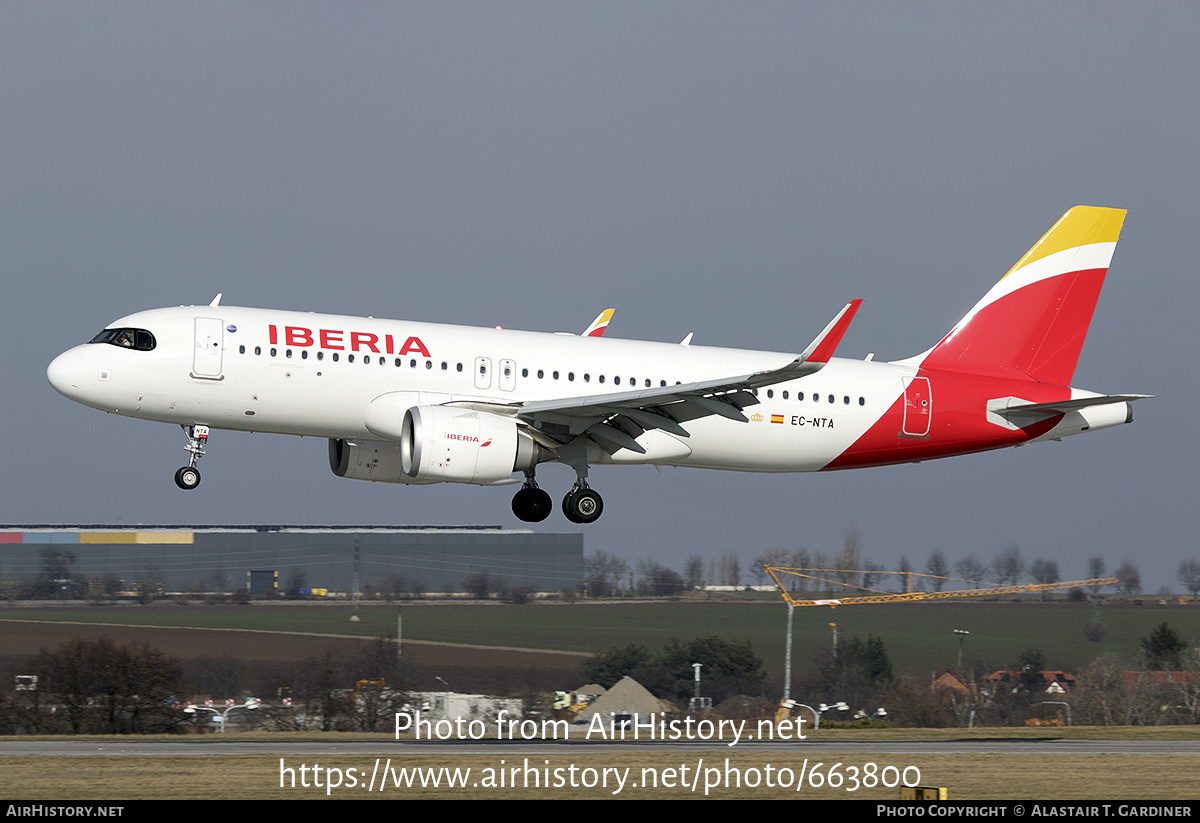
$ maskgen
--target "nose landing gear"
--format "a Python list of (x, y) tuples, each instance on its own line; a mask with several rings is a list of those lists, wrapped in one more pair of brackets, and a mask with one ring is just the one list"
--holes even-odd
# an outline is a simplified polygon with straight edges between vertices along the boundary
[(191, 454), (189, 465), (178, 469), (174, 476), (175, 483), (180, 489), (187, 490), (195, 489), (200, 483), (201, 477), (196, 465), (198, 459), (204, 455), (204, 447), (207, 441), (210, 427), (202, 425), (182, 426), (188, 438), (188, 444), (183, 448)]

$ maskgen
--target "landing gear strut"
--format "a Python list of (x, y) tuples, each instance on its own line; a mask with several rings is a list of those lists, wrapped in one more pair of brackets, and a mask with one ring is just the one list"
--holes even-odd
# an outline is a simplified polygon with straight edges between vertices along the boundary
[(569, 521), (579, 524), (589, 524), (598, 519), (603, 512), (603, 502), (601, 496), (589, 487), (587, 481), (588, 468), (586, 436), (580, 435), (558, 448), (558, 460), (575, 470), (577, 479), (574, 485), (562, 500), (563, 513)]
[(204, 447), (207, 441), (210, 427), (202, 425), (182, 426), (188, 438), (188, 444), (183, 448), (191, 454), (189, 465), (178, 469), (174, 477), (176, 485), (183, 490), (193, 490), (199, 485), (201, 477), (196, 465), (198, 459), (204, 455)]
[(547, 518), (553, 507), (551, 499), (548, 493), (538, 487), (532, 473), (527, 473), (524, 485), (514, 496), (512, 500), (512, 510), (519, 519), (526, 522), (541, 522)]
[(585, 481), (581, 480), (567, 493), (562, 502), (563, 514), (572, 522), (580, 524), (592, 523), (599, 518), (603, 510), (603, 502), (601, 497), (598, 493), (587, 486)]

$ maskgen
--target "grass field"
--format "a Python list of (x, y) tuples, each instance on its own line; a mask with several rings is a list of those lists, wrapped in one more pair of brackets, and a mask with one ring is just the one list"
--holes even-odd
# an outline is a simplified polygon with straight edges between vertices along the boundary
[[(0, 796), (25, 800), (245, 799), (396, 798), (419, 797), (442, 799), (703, 798), (704, 788), (632, 786), (648, 768), (664, 782), (683, 780), (682, 768), (732, 768), (761, 785), (719, 786), (708, 797), (736, 799), (768, 798), (897, 800), (899, 789), (865, 785), (851, 792), (850, 774), (887, 767), (919, 769), (922, 784), (947, 787), (951, 800), (1194, 800), (1200, 796), (1198, 755), (1053, 755), (1017, 754), (891, 755), (835, 754), (805, 755), (804, 750), (765, 753), (699, 745), (669, 752), (641, 751), (620, 745), (584, 749), (569, 745), (551, 755), (531, 756), (531, 765), (545, 769), (630, 769), (627, 787), (615, 796), (612, 787), (483, 785), (499, 766), (525, 765), (520, 751), (464, 755), (453, 752), (394, 756), (391, 768), (472, 769), (468, 787), (365, 789), (375, 756), (287, 757), (285, 767), (318, 764), (340, 769), (344, 786), (334, 789), (280, 786), (281, 762), (268, 743), (291, 738), (287, 735), (256, 736), (263, 754), (197, 756), (8, 755), (0, 745)], [(883, 637), (897, 670), (922, 673), (956, 664), (956, 628), (971, 630), (964, 656), (1006, 665), (1024, 648), (1041, 648), (1052, 666), (1074, 670), (1106, 651), (1132, 657), (1140, 639), (1164, 619), (1185, 637), (1200, 637), (1200, 611), (1188, 606), (1129, 605), (1105, 608), (1101, 617), (1110, 630), (1104, 643), (1086, 643), (1080, 629), (1094, 615), (1090, 606), (1070, 604), (968, 602), (796, 610), (796, 667), (802, 671), (829, 641), (828, 621), (836, 620), (843, 637), (871, 633)], [(773, 674), (781, 672), (785, 610), (779, 602), (680, 602), (538, 605), (405, 605), (403, 614), (406, 639), (483, 646), (589, 652), (634, 642), (658, 647), (666, 638), (713, 634), (752, 641)], [(362, 607), (360, 623), (350, 623), (348, 605), (187, 606), (160, 604), (147, 607), (8, 608), (0, 611), (0, 621), (262, 631), (263, 642), (288, 657), (278, 632), (295, 632), (292, 638), (307, 655), (323, 636), (368, 638), (395, 634), (395, 606)], [(869, 741), (995, 737), (1200, 740), (1199, 727), (1158, 727), (1133, 729), (994, 729), (821, 731), (822, 739)], [(842, 786), (766, 787), (767, 769), (813, 770), (826, 774), (837, 763)], [(466, 655), (477, 664), (500, 668), (523, 655), (498, 651)], [(195, 631), (186, 633), (188, 649), (199, 650)], [(95, 739), (97, 748), (118, 742)]]
[[(1114, 652), (1132, 660), (1141, 638), (1165, 620), (1185, 638), (1200, 638), (1200, 607), (1175, 605), (1113, 605), (1100, 611), (1109, 635), (1099, 644), (1084, 640), (1082, 629), (1095, 613), (1087, 604), (968, 601), (796, 609), (793, 652), (798, 666), (803, 666), (830, 643), (829, 622), (836, 621), (841, 638), (873, 634), (883, 638), (896, 671), (923, 674), (957, 664), (957, 629), (968, 630), (963, 660), (984, 660), (997, 669), (1012, 664), (1020, 651), (1032, 648), (1042, 649), (1051, 668), (1078, 670), (1104, 652)], [(748, 639), (765, 661), (769, 674), (782, 672), (786, 609), (778, 600), (748, 602), (673, 601), (622, 604), (586, 603), (547, 605), (405, 605), (403, 610), (405, 639), (435, 642), (590, 653), (633, 642), (659, 647), (667, 638), (714, 634), (737, 640)], [(369, 638), (396, 634), (395, 606), (367, 606), (360, 609), (361, 622), (351, 624), (347, 605), (184, 606), (164, 604), (149, 607), (25, 608), (0, 610), (0, 619), (147, 626), (280, 631)]]

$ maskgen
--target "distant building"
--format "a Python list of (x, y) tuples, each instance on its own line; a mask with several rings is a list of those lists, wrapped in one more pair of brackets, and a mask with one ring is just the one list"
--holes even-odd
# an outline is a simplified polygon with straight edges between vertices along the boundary
[(932, 687), (936, 689), (941, 688), (963, 693), (969, 693), (970, 689), (966, 682), (955, 672), (948, 668), (943, 670), (935, 676), (932, 682)]
[(1151, 684), (1157, 686), (1168, 684), (1179, 686), (1193, 686), (1200, 681), (1200, 673), (1185, 671), (1133, 671), (1127, 670), (1122, 673), (1125, 688), (1131, 691), (1141, 684)]
[[(1066, 694), (1075, 690), (1076, 684), (1076, 679), (1073, 675), (1060, 671), (1042, 671), (1036, 673), (1037, 680), (1034, 689), (1047, 694)], [(986, 677), (989, 687), (989, 691), (994, 694), (1006, 691), (1014, 694), (1024, 690), (1022, 682), (1023, 672), (1015, 671), (996, 671)]]
[(240, 525), (218, 526), (176, 525), (135, 526), (105, 525), (0, 525), (0, 580), (34, 580), (40, 575), (51, 552), (74, 557), (65, 571), (85, 581), (115, 575), (131, 589), (136, 581), (152, 580), (164, 591), (232, 591), (246, 586), (248, 571), (275, 570), (281, 590), (290, 580), (303, 578), (306, 587), (346, 593), (352, 589), (356, 546), (358, 551), (361, 585), (392, 592), (401, 585), (418, 592), (462, 591), (464, 578), (483, 572), (511, 586), (529, 584), (538, 591), (559, 591), (579, 585), (583, 577), (583, 534), (543, 533), (490, 526), (334, 526)]
[[(508, 736), (509, 723), (516, 723), (519, 728), (523, 716), (524, 701), (520, 699), (450, 692), (409, 692), (409, 702), (401, 711), (412, 716), (411, 724), (402, 724), (401, 731), (410, 730), (417, 733), (417, 723), (425, 723), (420, 728), (421, 739), (477, 739), (497, 733), (497, 721), (506, 721), (504, 727)], [(479, 721), (464, 734), (462, 726), (456, 724), (460, 721)], [(521, 734), (519, 729), (511, 734), (511, 738), (520, 740)], [(437, 721), (450, 721), (449, 725), (434, 726)], [(478, 731), (483, 732), (476, 737)]]

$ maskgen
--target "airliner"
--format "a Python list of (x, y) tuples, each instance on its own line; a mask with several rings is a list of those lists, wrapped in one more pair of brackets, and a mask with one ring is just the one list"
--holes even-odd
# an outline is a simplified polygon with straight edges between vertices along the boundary
[(563, 514), (573, 523), (591, 523), (603, 514), (603, 498), (587, 484), (590, 465), (643, 464), (755, 472), (814, 472), (909, 463), (1046, 441), (1132, 422), (1132, 402), (1149, 395), (1105, 395), (1069, 386), (1124, 220), (1125, 210), (1080, 206), (1067, 211), (946, 335), (925, 353), (893, 363), (832, 357), (862, 301), (850, 301), (800, 354), (692, 346), (690, 333), (680, 344), (616, 339), (602, 336), (613, 310), (606, 310), (581, 336), (225, 306), (219, 294), (209, 305), (148, 310), (125, 316), (49, 363), (48, 380), (61, 395), (105, 412), (182, 426), (191, 460), (174, 475), (179, 488), (192, 491), (201, 483), (197, 466), (213, 428), (328, 438), (330, 467), (338, 477), (401, 484), (519, 484), (511, 509), (523, 522), (543, 521), (554, 506), (535, 478), (537, 465), (553, 460), (573, 468), (577, 479), (562, 501)]

